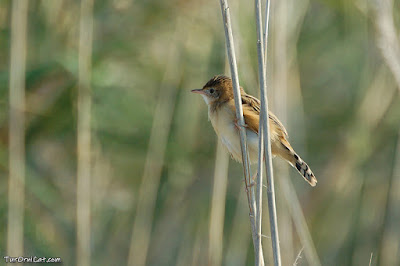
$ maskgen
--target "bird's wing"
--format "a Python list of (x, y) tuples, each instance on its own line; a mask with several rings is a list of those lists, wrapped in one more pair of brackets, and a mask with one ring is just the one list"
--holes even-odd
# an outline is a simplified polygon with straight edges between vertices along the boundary
[[(260, 105), (260, 101), (256, 98), (252, 96), (247, 94), (243, 94), (242, 97), (243, 112), (244, 114), (245, 122), (249, 128), (251, 130), (258, 134), (259, 123)], [(278, 131), (279, 135), (283, 136), (288, 137), (288, 133), (283, 125), (275, 115), (270, 111), (268, 111), (269, 117), (270, 126), (274, 127), (274, 129)], [(270, 129), (273, 131), (275, 130)]]
[(269, 115), (270, 123), (272, 122), (273, 125), (276, 126), (277, 129), (280, 134), (278, 135), (281, 135), (287, 138), (288, 138), (288, 134), (285, 128), (278, 118), (270, 111), (268, 113)]
[(244, 94), (242, 94), (242, 101), (243, 113), (246, 125), (247, 125), (248, 129), (249, 129), (258, 134), (259, 126), (260, 103), (260, 101), (256, 98), (250, 95)]

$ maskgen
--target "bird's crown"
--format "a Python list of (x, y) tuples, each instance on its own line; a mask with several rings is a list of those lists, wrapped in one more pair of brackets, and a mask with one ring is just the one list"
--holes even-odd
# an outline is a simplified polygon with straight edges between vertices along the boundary
[(203, 87), (203, 89), (206, 88), (214, 87), (217, 88), (223, 87), (232, 88), (232, 82), (231, 78), (228, 77), (223, 75), (217, 75), (210, 79)]

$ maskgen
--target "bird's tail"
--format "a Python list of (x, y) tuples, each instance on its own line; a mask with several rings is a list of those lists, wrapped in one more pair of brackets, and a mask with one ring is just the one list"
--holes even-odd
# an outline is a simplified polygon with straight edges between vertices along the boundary
[(283, 146), (285, 151), (278, 154), (280, 156), (284, 159), (288, 161), (292, 166), (298, 170), (298, 171), (310, 185), (314, 187), (316, 185), (317, 181), (317, 180), (307, 163), (303, 161), (300, 157), (287, 142), (280, 142)]
[(317, 181), (316, 177), (315, 176), (306, 162), (304, 162), (294, 151), (293, 156), (293, 160), (292, 164), (310, 185), (314, 187), (316, 185)]

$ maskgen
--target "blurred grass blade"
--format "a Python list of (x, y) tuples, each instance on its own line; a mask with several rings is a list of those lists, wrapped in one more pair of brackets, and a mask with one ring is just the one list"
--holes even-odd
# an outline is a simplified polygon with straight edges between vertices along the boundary
[(374, 3), (373, 7), (375, 12), (375, 25), (377, 29), (378, 34), (377, 43), (385, 60), (393, 75), (398, 85), (398, 89), (400, 90), (400, 42), (394, 22), (393, 11), (393, 0), (375, 0), (371, 3)]
[(91, 245), (90, 241), (91, 237), (91, 223), (90, 219), (91, 213), (90, 209), (91, 189), (90, 175), (91, 169), (91, 66), (92, 52), (93, 30), (93, 0), (81, 0), (79, 47), (79, 63), (78, 86), (78, 101), (77, 106), (78, 110), (77, 133), (77, 224), (77, 253), (76, 262), (78, 266), (90, 266)]
[[(379, 252), (377, 258), (380, 265), (400, 265), (400, 230), (398, 225), (400, 214), (400, 141), (400, 129), (398, 132), (397, 145), (394, 156), (393, 171), (388, 184), (388, 191), (383, 224), (383, 230), (378, 248)], [(372, 261), (372, 254), (371, 259)]]
[(282, 189), (287, 206), (289, 209), (302, 245), (304, 248), (304, 252), (306, 257), (309, 265), (316, 266), (322, 265), (320, 261), (313, 242), (303, 213), (295, 190), (291, 181), (287, 176), (282, 176), (278, 179), (280, 180)]
[(224, 264), (222, 265), (237, 266), (241, 266), (246, 264), (246, 260), (249, 248), (250, 233), (248, 229), (248, 224), (246, 212), (245, 195), (240, 188), (240, 190), (238, 193), (239, 197), (238, 197), (234, 216), (233, 217), (233, 222), (231, 232), (228, 241)]
[(11, 45), (9, 95), (9, 178), (8, 201), (8, 217), (7, 240), (7, 256), (23, 256), (24, 248), (24, 201), (25, 197), (24, 193), (25, 179), (25, 82), (27, 42), (27, 29), (28, 1), (24, 0), (12, 0), (11, 27)]
[(297, 266), (300, 261), (301, 257), (302, 259), (301, 255), (303, 251), (304, 248), (302, 247), (297, 255), (293, 264), (293, 266)]
[[(270, 90), (270, 94), (272, 99), (271, 104), (275, 113), (280, 120), (289, 132), (291, 131), (287, 122), (287, 115), (289, 107), (288, 98), (288, 55), (287, 51), (288, 45), (288, 17), (287, 0), (273, 1), (272, 11), (274, 22), (272, 32), (273, 34), (271, 47), (274, 48), (271, 55), (273, 69), (272, 70), (273, 74)], [(281, 252), (286, 255), (282, 257), (282, 265), (290, 265), (293, 261), (294, 257), (293, 244), (293, 223), (288, 209), (284, 201), (278, 199), (278, 215), (280, 219), (278, 223), (280, 231), (280, 240)], [(275, 167), (279, 176), (289, 176), (288, 164), (277, 159)], [(280, 194), (278, 198), (282, 199), (283, 194), (282, 189), (278, 186)], [(281, 181), (277, 183), (281, 186)], [(265, 49), (266, 53), (269, 49)], [(269, 15), (268, 11), (265, 12)], [(265, 40), (264, 43), (267, 45)]]
[[(383, 265), (398, 265), (400, 262), (399, 256), (400, 234), (398, 223), (400, 200), (400, 132), (399, 130), (397, 142), (397, 149), (395, 150), (394, 167), (392, 175), (389, 184), (389, 188), (386, 207), (383, 232), (381, 237), (380, 250), (378, 254), (378, 262)], [(396, 82), (398, 90), (400, 91), (400, 43), (394, 21), (393, 8), (393, 0), (384, 0), (380, 1), (372, 1), (375, 14), (375, 23), (378, 33), (377, 43), (381, 51), (382, 55)]]
[(213, 190), (211, 204), (211, 209), (209, 231), (209, 261), (210, 265), (221, 265), (222, 260), (223, 242), (223, 233), (224, 223), (225, 205), (226, 195), (228, 174), (229, 158), (220, 141), (218, 141), (215, 164), (214, 179)]
[[(275, 1), (273, 6), (275, 23), (273, 32), (274, 34), (272, 40), (274, 49), (272, 57), (273, 71), (274, 75), (272, 79), (273, 82), (271, 87), (272, 103), (275, 113), (289, 132), (291, 132), (289, 126), (287, 117), (289, 107), (288, 98), (288, 52), (288, 33), (287, 0), (282, 0), (280, 1)], [(284, 201), (278, 201), (278, 215), (280, 219), (278, 223), (280, 230), (281, 252), (286, 255), (282, 257), (282, 265), (290, 265), (293, 261), (294, 257), (293, 242), (293, 225), (290, 213)], [(289, 165), (285, 162), (279, 161), (275, 162), (275, 166), (280, 177), (281, 176), (290, 176)], [(279, 185), (280, 200), (284, 195)], [(277, 183), (281, 186), (281, 181)]]
[(160, 88), (158, 99), (152, 126), (142, 181), (138, 193), (137, 205), (135, 219), (133, 225), (131, 240), (128, 258), (128, 266), (142, 266), (146, 264), (147, 255), (150, 242), (151, 232), (155, 205), (162, 169), (164, 162), (164, 157), (171, 125), (176, 100), (177, 86), (179, 80), (182, 72), (176, 66), (179, 59), (179, 52), (176, 44), (180, 33), (178, 25), (175, 34), (172, 39), (165, 72)]

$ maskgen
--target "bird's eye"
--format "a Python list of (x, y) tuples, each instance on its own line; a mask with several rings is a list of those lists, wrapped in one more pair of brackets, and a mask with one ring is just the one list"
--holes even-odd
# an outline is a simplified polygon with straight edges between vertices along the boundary
[(214, 93), (214, 89), (212, 87), (209, 91), (211, 94)]

